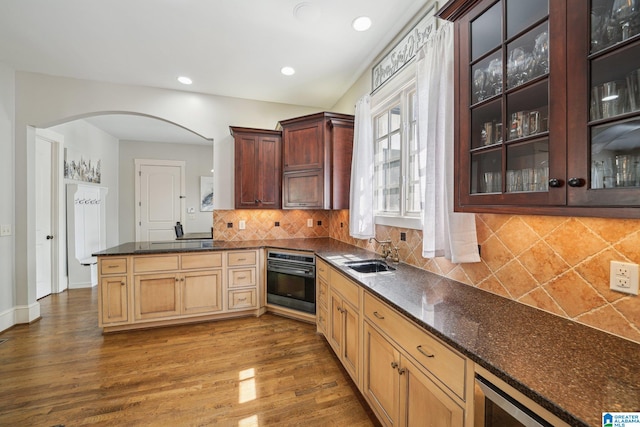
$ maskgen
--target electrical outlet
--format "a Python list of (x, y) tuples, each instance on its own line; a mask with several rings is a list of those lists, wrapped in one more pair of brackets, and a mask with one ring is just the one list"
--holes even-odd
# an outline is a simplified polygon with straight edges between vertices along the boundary
[(611, 261), (610, 268), (610, 289), (620, 292), (627, 293), (634, 295), (638, 295), (639, 281), (639, 264), (614, 261)]
[(11, 234), (11, 225), (9, 224), (2, 224), (4, 225), (0, 225), (0, 236), (10, 236)]
[(311, 227), (309, 228), (313, 227), (313, 221), (310, 217), (307, 221), (307, 227)]
[(239, 230), (244, 230), (246, 227), (246, 221), (244, 220), (239, 220), (238, 225)]

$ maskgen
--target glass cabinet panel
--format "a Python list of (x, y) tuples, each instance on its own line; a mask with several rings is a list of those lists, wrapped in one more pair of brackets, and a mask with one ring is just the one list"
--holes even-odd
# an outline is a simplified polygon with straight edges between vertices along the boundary
[(626, 189), (640, 187), (640, 42), (640, 0), (592, 0), (591, 5), (591, 39), (589, 113), (590, 151), (590, 188), (596, 190)]
[[(548, 0), (534, 0), (530, 2), (507, 0), (496, 3), (471, 21), (470, 36), (472, 47), (469, 60), (470, 91), (469, 101), (470, 131), (469, 140), (470, 194), (494, 194), (524, 192), (548, 192), (549, 166), (549, 39)], [(507, 30), (507, 35), (502, 34), (503, 24)]]
[(549, 46), (548, 23), (546, 22), (541, 25), (529, 31), (509, 44), (507, 50), (507, 84), (510, 88), (515, 87), (541, 76), (549, 73)]
[(502, 2), (499, 1), (471, 23), (471, 31), (472, 35), (471, 40), (471, 59), (474, 60), (482, 56), (488, 52), (500, 46), (502, 42)]
[(590, 23), (591, 33), (591, 52), (594, 53), (640, 35), (640, 0), (592, 0), (591, 5)]
[(492, 150), (487, 152), (475, 153), (472, 155), (471, 174), (471, 194), (482, 193), (498, 193), (502, 192), (502, 173), (501, 150)]

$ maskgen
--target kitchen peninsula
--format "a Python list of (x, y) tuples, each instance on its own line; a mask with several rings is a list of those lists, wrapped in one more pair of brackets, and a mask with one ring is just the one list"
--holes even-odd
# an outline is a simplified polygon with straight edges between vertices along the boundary
[[(640, 355), (640, 345), (548, 313), (404, 264), (396, 265), (397, 269), (389, 274), (360, 274), (343, 266), (346, 261), (373, 258), (373, 253), (329, 238), (280, 240), (230, 242), (206, 241), (147, 243), (128, 243), (97, 253), (101, 267), (100, 294), (104, 298), (106, 277), (118, 277), (126, 283), (117, 285), (124, 288), (138, 283), (136, 268), (136, 259), (156, 258), (174, 263), (163, 268), (166, 284), (185, 283), (195, 274), (213, 274), (219, 270), (220, 297), (233, 290), (229, 285), (229, 271), (237, 268), (243, 271), (235, 276), (248, 278), (247, 269), (256, 268), (256, 285), (239, 286), (240, 291), (254, 290), (258, 296), (256, 305), (229, 311), (230, 298), (227, 294), (219, 314), (211, 315), (210, 319), (238, 315), (260, 315), (263, 309), (261, 283), (264, 248), (276, 248), (313, 252), (331, 269), (348, 281), (357, 285), (364, 298), (393, 310), (393, 316), (399, 316), (443, 346), (449, 352), (465, 362), (463, 375), (467, 378), (475, 371), (486, 370), (570, 426), (599, 426), (603, 412), (640, 411), (640, 360), (632, 355)], [(472, 384), (467, 379), (458, 390), (448, 392), (469, 410), (473, 396)], [(136, 317), (137, 311), (125, 303), (126, 315)], [(113, 264), (119, 265), (112, 274), (105, 274), (105, 268)], [(359, 326), (361, 332), (366, 312), (361, 313)], [(237, 254), (255, 254), (255, 260)], [(133, 295), (136, 290), (130, 289), (126, 295)], [(236, 266), (235, 262), (252, 264)], [(118, 298), (110, 297), (109, 305)], [(471, 414), (467, 412), (465, 427)], [(227, 281), (221, 281), (226, 272)]]

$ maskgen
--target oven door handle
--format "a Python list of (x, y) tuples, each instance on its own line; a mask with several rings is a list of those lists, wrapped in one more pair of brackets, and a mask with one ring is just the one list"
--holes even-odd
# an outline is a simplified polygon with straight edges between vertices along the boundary
[(280, 273), (293, 275), (307, 277), (314, 277), (314, 273), (313, 270), (303, 269), (280, 268), (272, 266), (268, 266), (267, 271), (270, 272), (276, 272)]

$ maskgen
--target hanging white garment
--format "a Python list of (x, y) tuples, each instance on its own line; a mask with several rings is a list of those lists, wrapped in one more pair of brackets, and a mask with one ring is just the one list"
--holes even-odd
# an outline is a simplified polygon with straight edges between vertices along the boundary
[(423, 198), (423, 256), (427, 258), (443, 256), (455, 263), (468, 263), (480, 261), (477, 245), (477, 239), (474, 214), (453, 212), (454, 190), (454, 36), (453, 22), (440, 21), (441, 27), (420, 51), (417, 66), (417, 80), (419, 158), (421, 181), (421, 191)]
[(365, 95), (357, 102), (355, 111), (354, 138), (350, 192), (350, 209), (349, 232), (350, 236), (359, 239), (367, 239), (375, 235), (374, 211), (374, 149), (371, 113), (371, 99), (369, 95)]

